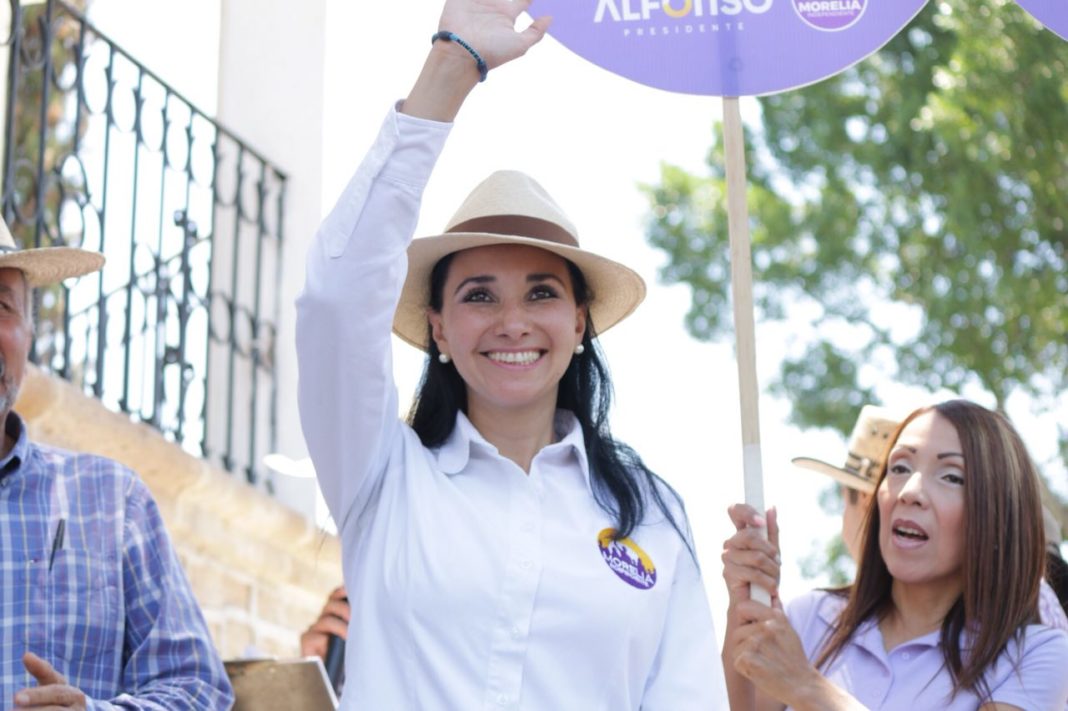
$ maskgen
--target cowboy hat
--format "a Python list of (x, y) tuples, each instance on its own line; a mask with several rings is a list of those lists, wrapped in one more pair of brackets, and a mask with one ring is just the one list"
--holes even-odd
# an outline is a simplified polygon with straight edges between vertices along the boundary
[(837, 466), (814, 458), (798, 457), (791, 460), (797, 466), (827, 474), (845, 486), (870, 494), (875, 491), (876, 480), (884, 464), (890, 440), (904, 419), (895, 415), (887, 409), (867, 404), (861, 410), (847, 444), (848, 453), (844, 466)]
[(430, 275), (437, 261), (452, 253), (476, 247), (504, 244), (533, 246), (556, 254), (574, 263), (581, 271), (593, 296), (589, 305), (590, 319), (600, 334), (633, 312), (645, 296), (645, 283), (637, 273), (623, 265), (580, 248), (575, 227), (540, 184), (519, 171), (498, 171), (489, 176), (473, 190), (448, 223), (443, 234), (413, 240), (408, 249), (408, 271), (394, 319), (393, 330), (404, 341), (425, 351), (429, 348), (426, 310), (430, 302)]
[(61, 281), (71, 277), (81, 276), (98, 270), (103, 266), (105, 259), (101, 253), (70, 247), (54, 247), (27, 249), (19, 249), (5, 221), (0, 218), (0, 268), (11, 268), (21, 270), (29, 287), (36, 287)]

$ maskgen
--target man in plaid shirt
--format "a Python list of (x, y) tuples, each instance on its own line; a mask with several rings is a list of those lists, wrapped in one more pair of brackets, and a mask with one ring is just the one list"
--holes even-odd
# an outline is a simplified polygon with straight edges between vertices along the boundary
[(24, 373), (33, 336), (31, 288), (99, 270), (103, 264), (103, 255), (72, 248), (17, 250), (7, 226), (0, 219), (0, 424), (4, 438), (0, 447), (0, 709), (151, 709), (163, 711), (229, 709), (234, 699), (230, 685), (151, 496), (136, 474), (119, 464), (99, 456), (73, 453), (30, 442), (22, 419), (12, 410)]

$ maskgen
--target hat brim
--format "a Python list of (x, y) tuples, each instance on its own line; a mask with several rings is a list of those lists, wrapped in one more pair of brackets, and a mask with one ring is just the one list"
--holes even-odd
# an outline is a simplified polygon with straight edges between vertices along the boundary
[(457, 232), (414, 239), (408, 249), (408, 271), (394, 318), (393, 330), (402, 340), (425, 352), (429, 347), (426, 311), (430, 301), (430, 274), (435, 264), (448, 254), (477, 247), (508, 244), (536, 247), (558, 255), (572, 262), (581, 270), (593, 297), (589, 306), (590, 318), (597, 334), (603, 333), (632, 313), (645, 297), (646, 291), (645, 283), (637, 273), (622, 264), (578, 248), (535, 238), (476, 232)]
[(104, 264), (106, 258), (101, 253), (70, 247), (49, 247), (0, 253), (0, 268), (12, 268), (22, 271), (29, 286), (37, 287), (62, 281), (69, 278), (85, 275), (100, 270)]
[(820, 460), (804, 457), (798, 457), (791, 460), (796, 466), (826, 474), (845, 486), (869, 494), (874, 494), (876, 487), (875, 482), (849, 471)]

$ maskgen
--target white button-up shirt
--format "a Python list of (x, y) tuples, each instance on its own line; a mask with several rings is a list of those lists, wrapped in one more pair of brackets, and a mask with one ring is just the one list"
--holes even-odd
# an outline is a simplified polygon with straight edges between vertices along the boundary
[(318, 233), (308, 256), (307, 282), (298, 302), (297, 336), (302, 424), (320, 483), (342, 536), (345, 580), (352, 608), (342, 709), (378, 710), (499, 709), (591, 711), (725, 709), (727, 705), (716, 639), (701, 576), (683, 540), (653, 506), (648, 520), (623, 543), (610, 540), (611, 519), (593, 498), (582, 431), (571, 412), (556, 413), (556, 441), (535, 455), (528, 474), (497, 452), (461, 413), (450, 438), (439, 448), (429, 450), (398, 416), (398, 397), (391, 374), (391, 322), (406, 270), (405, 251), (415, 227), (422, 192), (451, 125), (419, 120), (391, 111), (373, 148)]

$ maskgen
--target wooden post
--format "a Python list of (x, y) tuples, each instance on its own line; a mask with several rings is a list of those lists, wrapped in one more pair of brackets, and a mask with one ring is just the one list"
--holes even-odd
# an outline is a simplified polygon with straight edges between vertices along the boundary
[[(756, 373), (755, 338), (749, 222), (747, 203), (747, 183), (743, 132), (738, 98), (724, 98), (722, 102), (724, 115), (723, 127), (727, 184), (727, 202), (734, 323), (736, 336), (736, 356), (739, 378), (744, 487), (745, 502), (763, 515), (765, 511), (759, 429), (758, 389)], [(752, 599), (770, 606), (770, 592), (754, 585), (751, 590)]]

